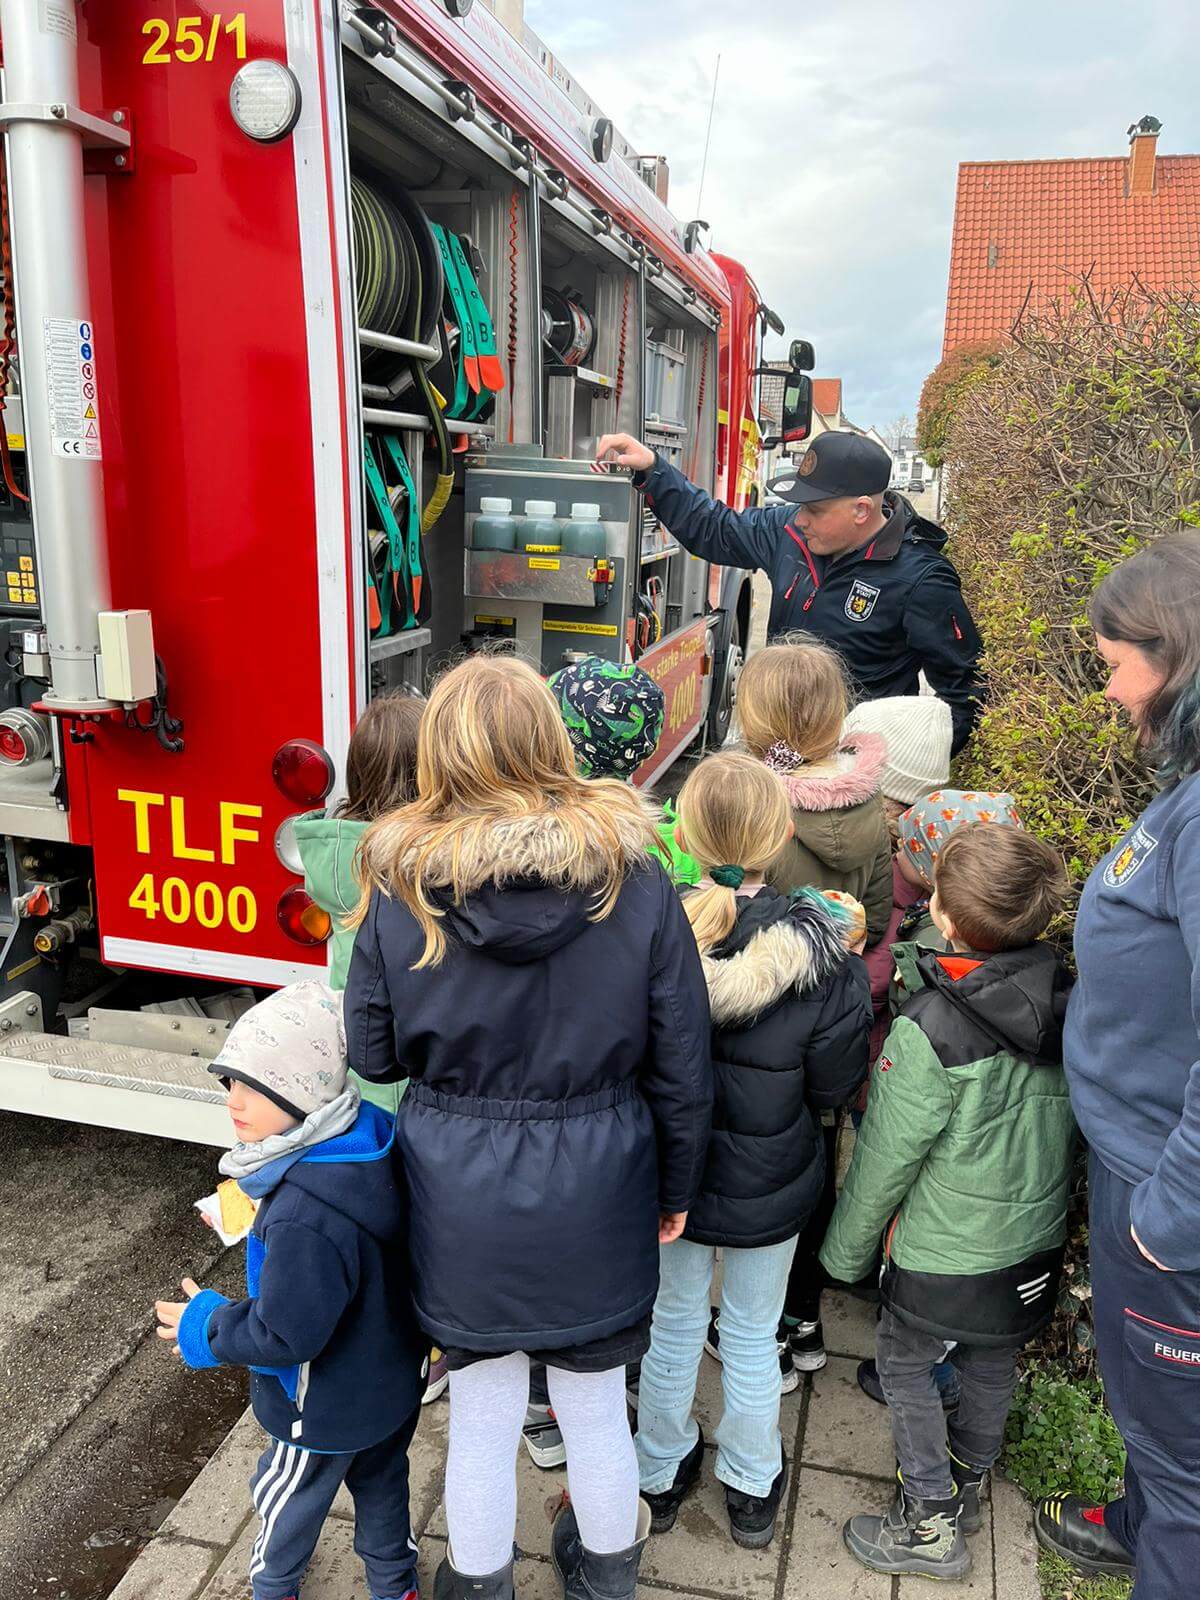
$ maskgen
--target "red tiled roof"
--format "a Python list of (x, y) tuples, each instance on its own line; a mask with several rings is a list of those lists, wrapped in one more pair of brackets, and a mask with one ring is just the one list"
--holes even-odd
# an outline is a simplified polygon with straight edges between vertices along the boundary
[(836, 416), (841, 409), (842, 382), (841, 378), (813, 378), (813, 407), (824, 417)]
[(1170, 155), (1157, 157), (1154, 193), (1128, 195), (1129, 157), (965, 163), (959, 167), (943, 354), (963, 344), (1003, 337), (1019, 314), (1032, 284), (1034, 302), (1063, 292), (1090, 270), (1092, 286), (1100, 290), (1125, 286), (1135, 273), (1147, 287), (1163, 289), (1200, 281), (1200, 155)]

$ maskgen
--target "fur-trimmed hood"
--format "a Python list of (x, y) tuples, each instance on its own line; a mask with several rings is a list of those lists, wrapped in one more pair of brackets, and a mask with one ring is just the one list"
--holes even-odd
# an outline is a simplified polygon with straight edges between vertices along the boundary
[(754, 896), (739, 900), (737, 924), (724, 942), (702, 957), (713, 1024), (719, 1028), (751, 1023), (793, 992), (800, 994), (819, 989), (847, 959), (840, 926), (833, 912), (824, 907), (816, 894), (790, 899), (765, 886)]
[[(596, 890), (605, 882), (614, 843), (623, 874), (649, 867), (653, 817), (648, 803), (622, 785), (613, 785), (616, 794), (605, 794), (597, 783), (584, 799), (568, 807), (529, 814), (478, 820), (445, 844), (425, 863), (424, 882), (443, 912), (447, 926), (457, 940), (502, 961), (519, 964), (539, 960), (578, 937), (596, 913)], [(401, 859), (416, 857), (415, 845)]]
[(831, 762), (821, 764), (819, 776), (802, 766), (793, 771), (780, 773), (792, 807), (798, 810), (817, 812), (848, 809), (869, 800), (877, 793), (887, 760), (887, 743), (879, 734), (864, 732), (844, 736)]
[[(634, 804), (620, 810), (586, 802), (571, 809), (583, 822), (585, 842), (582, 853), (577, 853), (563, 812), (554, 810), (494, 819), (463, 837), (458, 864), (458, 878), (467, 895), (490, 883), (498, 887), (514, 882), (536, 881), (559, 888), (587, 890), (603, 879), (607, 865), (606, 839), (616, 831), (618, 852), (626, 871), (646, 863), (654, 840), (654, 812), (633, 791), (625, 790)], [(426, 882), (450, 885), (455, 875), (451, 867), (451, 849), (447, 847), (426, 864)]]

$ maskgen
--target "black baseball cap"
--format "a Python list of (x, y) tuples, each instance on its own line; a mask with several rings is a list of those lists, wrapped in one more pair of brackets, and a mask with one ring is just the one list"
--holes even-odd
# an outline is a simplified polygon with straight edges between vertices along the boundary
[(889, 454), (881, 445), (861, 434), (849, 431), (829, 431), (814, 439), (794, 468), (773, 479), (767, 486), (770, 492), (783, 500), (806, 503), (846, 497), (869, 496), (884, 492), (890, 480), (892, 464)]

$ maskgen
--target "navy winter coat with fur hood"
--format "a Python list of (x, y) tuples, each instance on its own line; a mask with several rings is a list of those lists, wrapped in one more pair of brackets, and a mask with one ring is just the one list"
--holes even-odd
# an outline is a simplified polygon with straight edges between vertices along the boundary
[(484, 1353), (569, 1348), (621, 1332), (650, 1312), (658, 1287), (657, 1214), (689, 1210), (697, 1192), (709, 1133), (712, 1095), (707, 997), (697, 947), (677, 896), (661, 868), (645, 854), (647, 834), (620, 816), (627, 873), (612, 913), (597, 922), (586, 885), (600, 880), (599, 857), (576, 865), (566, 832), (552, 812), (498, 820), (469, 865), (466, 897), (445, 905), (448, 949), (440, 966), (413, 971), (424, 945), (418, 923), (403, 904), (376, 891), (353, 953), (344, 1005), (353, 1068), (375, 1081), (411, 1078), (396, 1121), (411, 1209), (411, 1252), (418, 1319), (437, 1345)]
[(715, 1103), (701, 1194), (690, 1213), (684, 1237), (704, 1244), (743, 1248), (776, 1244), (798, 1233), (814, 1211), (821, 1194), (824, 1164), (818, 1112), (845, 1104), (866, 1075), (872, 1011), (868, 978), (863, 960), (845, 952), (837, 923), (814, 894), (788, 898), (765, 886), (752, 897), (739, 898), (737, 922), (730, 934), (703, 959), (711, 1006)]

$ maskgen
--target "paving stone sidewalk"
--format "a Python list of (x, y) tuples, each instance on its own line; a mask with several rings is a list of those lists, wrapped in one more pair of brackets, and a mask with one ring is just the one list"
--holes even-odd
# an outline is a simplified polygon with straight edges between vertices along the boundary
[[(639, 1595), (683, 1600), (913, 1600), (932, 1591), (920, 1579), (894, 1580), (865, 1572), (845, 1551), (840, 1535), (845, 1518), (858, 1511), (884, 1508), (890, 1498), (893, 1461), (885, 1413), (858, 1390), (854, 1376), (857, 1360), (873, 1350), (874, 1310), (851, 1297), (826, 1295), (824, 1303), (828, 1366), (783, 1400), (783, 1437), (794, 1466), (776, 1540), (766, 1552), (743, 1551), (731, 1542), (721, 1489), (713, 1477), (711, 1446), (702, 1487), (688, 1500), (672, 1533), (650, 1541), (643, 1563)], [(247, 1600), (246, 1570), (257, 1523), (251, 1517), (247, 1481), (265, 1439), (247, 1412), (117, 1588), (111, 1600)], [(945, 1589), (978, 1600), (1040, 1600), (1027, 1504), (1013, 1485), (997, 1480), (982, 1532), (971, 1539), (975, 1568), (968, 1581)], [(420, 1537), (422, 1593), (432, 1594), (432, 1574), (445, 1552), (446, 1530), (442, 1494), (448, 1408), (445, 1398), (426, 1408), (412, 1450), (412, 1520)], [(548, 1556), (550, 1523), (565, 1484), (565, 1472), (539, 1472), (520, 1451), (517, 1588), (522, 1600), (555, 1600), (560, 1594)], [(367, 1588), (352, 1546), (352, 1508), (344, 1490), (326, 1527), (304, 1590), (304, 1600), (366, 1600)], [(710, 1439), (720, 1410), (720, 1373), (716, 1362), (703, 1357), (697, 1414)]]

